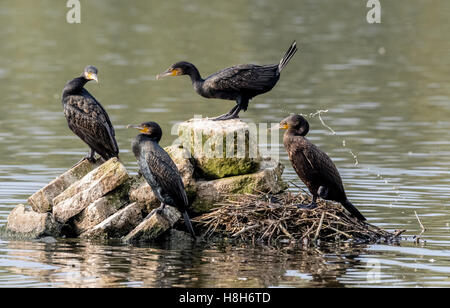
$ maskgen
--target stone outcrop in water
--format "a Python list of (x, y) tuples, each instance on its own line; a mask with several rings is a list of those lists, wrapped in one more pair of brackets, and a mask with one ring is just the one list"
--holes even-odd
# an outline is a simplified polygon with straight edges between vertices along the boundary
[(67, 189), (71, 185), (82, 178), (88, 173), (100, 165), (98, 164), (91, 164), (86, 159), (58, 177), (47, 185), (28, 198), (28, 202), (32, 208), (35, 212), (44, 213), (51, 211), (53, 207), (53, 199)]
[[(161, 205), (142, 176), (131, 176), (123, 165), (116, 157), (102, 164), (94, 164), (84, 161), (70, 169), (33, 195), (28, 199), (31, 209), (21, 205), (12, 211), (8, 219), (7, 230), (37, 237), (45, 235), (90, 238), (121, 238), (130, 242), (156, 240), (174, 226), (181, 216), (177, 209), (169, 206), (162, 212), (152, 210)], [(179, 139), (182, 143), (165, 148), (180, 171), (191, 204), (190, 213), (192, 217), (209, 211), (231, 194), (237, 194), (263, 192), (279, 193), (288, 187), (281, 178), (284, 167), (278, 162), (260, 157), (256, 145), (250, 137), (251, 131), (246, 123), (236, 120), (217, 122), (205, 120), (194, 120), (179, 124)]]
[(129, 177), (127, 171), (123, 165), (119, 162), (117, 158), (113, 158), (100, 166), (89, 173), (81, 179), (70, 186), (60, 194), (53, 199), (53, 214), (56, 220), (61, 223), (64, 223), (82, 211), (92, 203), (94, 202), (127, 181)]
[(142, 222), (143, 218), (143, 211), (142, 206), (137, 203), (131, 203), (93, 227), (80, 235), (83, 238), (119, 238), (126, 235), (130, 232)]
[(144, 220), (132, 231), (127, 235), (123, 238), (127, 242), (146, 241), (151, 241), (158, 238), (165, 232), (173, 226), (181, 217), (181, 213), (175, 208), (167, 205), (163, 211), (162, 209), (160, 214), (157, 210), (152, 211), (149, 216)]
[(252, 132), (248, 124), (237, 119), (225, 121), (212, 121), (205, 119), (195, 119), (181, 123), (178, 127), (179, 141), (190, 151), (195, 162), (197, 174), (201, 177), (207, 179), (218, 179), (226, 177), (252, 173), (257, 171), (260, 166), (260, 158), (259, 156), (256, 136), (251, 136)]
[(23, 234), (33, 238), (36, 238), (46, 236), (58, 236), (61, 229), (61, 225), (54, 220), (53, 216), (49, 213), (39, 213), (27, 208), (23, 205), (19, 205), (14, 209), (12, 210), (8, 217), (7, 224), (7, 230)]

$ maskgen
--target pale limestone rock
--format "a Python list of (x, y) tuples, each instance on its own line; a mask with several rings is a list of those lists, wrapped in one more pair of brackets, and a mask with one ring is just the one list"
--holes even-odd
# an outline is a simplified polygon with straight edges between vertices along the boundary
[(160, 215), (156, 209), (143, 221), (132, 231), (127, 235), (123, 238), (127, 242), (131, 242), (142, 241), (147, 242), (155, 240), (159, 238), (164, 232), (173, 227), (173, 225), (181, 218), (181, 213), (175, 208), (170, 206), (166, 206), (163, 212)]
[(83, 177), (88, 173), (100, 165), (100, 162), (93, 164), (88, 161), (89, 160), (84, 160), (72, 168), (65, 172), (47, 185), (38, 191), (28, 198), (28, 201), (32, 208), (36, 212), (43, 213), (51, 211), (53, 204), (52, 200), (70, 186), (70, 185), (79, 180)]
[(82, 233), (80, 237), (85, 238), (116, 238), (121, 237), (127, 234), (135, 228), (143, 219), (142, 213), (143, 207), (137, 203), (132, 203), (120, 210), (86, 232)]
[(128, 192), (129, 186), (126, 182), (115, 190), (100, 198), (95, 201), (73, 218), (72, 224), (73, 230), (78, 235), (97, 225), (115, 213), (121, 208), (128, 203)]
[(50, 213), (37, 213), (30, 209), (28, 209), (23, 205), (19, 205), (14, 209), (12, 210), (8, 217), (6, 229), (13, 232), (23, 234), (33, 238), (37, 238), (45, 236), (58, 236), (61, 229), (61, 226), (55, 221)]
[(89, 173), (79, 181), (73, 184), (58, 196), (53, 199), (53, 213), (56, 220), (61, 223), (64, 223), (79, 213), (92, 203), (116, 188), (128, 180), (129, 176), (124, 166), (119, 162), (117, 158), (114, 157)]
[(189, 150), (195, 161), (196, 172), (202, 177), (206, 179), (215, 179), (255, 172), (259, 169), (260, 163), (260, 157), (258, 152), (256, 128), (255, 124), (250, 125), (238, 119), (225, 121), (213, 121), (206, 119), (195, 119), (178, 124), (178, 133), (179, 137), (178, 141), (184, 148)]

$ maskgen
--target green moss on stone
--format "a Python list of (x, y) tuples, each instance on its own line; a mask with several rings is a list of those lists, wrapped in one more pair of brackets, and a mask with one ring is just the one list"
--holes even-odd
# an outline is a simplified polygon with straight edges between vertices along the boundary
[(255, 172), (259, 169), (260, 165), (259, 161), (253, 159), (227, 158), (212, 158), (208, 159), (202, 158), (196, 165), (196, 171), (199, 177), (202, 177), (208, 180), (213, 179), (218, 179), (231, 176), (235, 176), (245, 174), (249, 174)]

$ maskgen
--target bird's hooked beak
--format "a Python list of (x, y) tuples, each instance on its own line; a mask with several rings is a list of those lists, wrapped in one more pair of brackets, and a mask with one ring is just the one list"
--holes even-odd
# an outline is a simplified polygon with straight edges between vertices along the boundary
[(285, 129), (283, 130), (289, 129), (289, 125), (285, 122), (281, 122), (278, 128), (281, 129)]
[(137, 129), (141, 132), (144, 133), (148, 133), (149, 130), (148, 127), (145, 127), (141, 125), (137, 125), (129, 124), (131, 125), (127, 125), (127, 129), (132, 128)]
[(177, 68), (173, 69), (174, 68), (170, 68), (164, 72), (163, 73), (156, 76), (156, 80), (158, 80), (168, 76), (177, 76), (181, 75), (181, 69)]
[(288, 129), (289, 127), (287, 123), (283, 122), (281, 122), (278, 126), (276, 125), (272, 127), (267, 129), (267, 130), (271, 132), (272, 131), (274, 131), (282, 129)]
[(93, 73), (88, 73), (86, 77), (88, 80), (94, 80), (98, 83), (99, 82), (98, 79), (97, 74)]

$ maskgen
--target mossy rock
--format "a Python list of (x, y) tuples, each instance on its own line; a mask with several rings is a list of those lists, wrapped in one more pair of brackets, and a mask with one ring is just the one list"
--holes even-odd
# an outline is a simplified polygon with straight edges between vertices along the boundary
[(196, 160), (195, 171), (196, 173), (196, 177), (203, 178), (209, 180), (214, 179), (218, 179), (233, 176), (248, 174), (256, 172), (260, 168), (260, 163), (258, 160), (247, 158), (239, 159), (241, 158), (201, 158)]
[(256, 130), (251, 128), (248, 124), (237, 119), (228, 121), (213, 121), (201, 119), (195, 119), (191, 121), (180, 123), (178, 127), (178, 131), (179, 137), (178, 141), (192, 156), (194, 160), (195, 172), (195, 176), (210, 180), (239, 175), (249, 174), (255, 172), (259, 169), (261, 159), (259, 155), (256, 134)]

